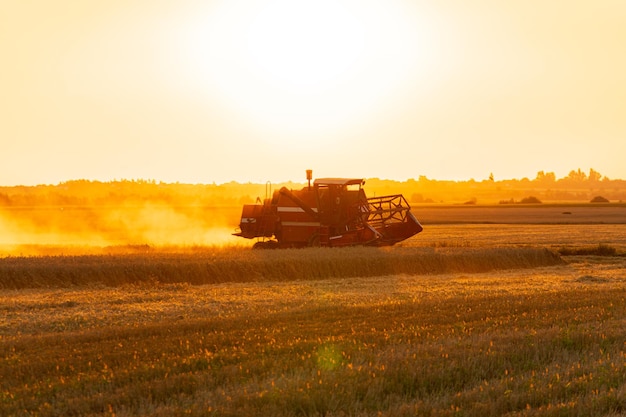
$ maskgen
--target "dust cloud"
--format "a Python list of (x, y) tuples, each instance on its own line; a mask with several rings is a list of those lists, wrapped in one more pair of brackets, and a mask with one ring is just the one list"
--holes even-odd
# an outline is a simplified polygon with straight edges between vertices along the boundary
[(0, 208), (0, 256), (26, 256), (41, 255), (124, 252), (132, 252), (175, 247), (179, 249), (209, 246), (246, 245), (243, 239), (232, 236), (239, 222), (240, 208), (232, 207), (176, 206), (147, 202), (142, 204), (117, 205), (113, 206), (29, 207), (10, 207)]

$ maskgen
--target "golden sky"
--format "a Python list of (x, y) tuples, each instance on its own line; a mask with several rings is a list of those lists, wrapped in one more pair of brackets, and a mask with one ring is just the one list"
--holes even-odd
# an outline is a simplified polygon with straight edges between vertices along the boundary
[(304, 169), (312, 168), (315, 176), (375, 177), (402, 180), (423, 175), (434, 179), (483, 180), (493, 173), (496, 180), (534, 176), (538, 170), (551, 171), (561, 178), (573, 169), (596, 170), (610, 178), (626, 178), (626, 1), (454, 0), (310, 0), (160, 0), (1, 0), (0, 7), (0, 137), (1, 144), (0, 185), (56, 183), (74, 179), (153, 179), (166, 182), (217, 183), (227, 182), (304, 181)]

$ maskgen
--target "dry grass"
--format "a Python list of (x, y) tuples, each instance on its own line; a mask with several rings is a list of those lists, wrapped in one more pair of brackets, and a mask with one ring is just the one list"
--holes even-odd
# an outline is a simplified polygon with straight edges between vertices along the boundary
[(600, 244), (596, 246), (592, 246), (575, 248), (562, 247), (559, 251), (560, 254), (566, 256), (586, 255), (607, 256), (617, 256), (617, 249), (612, 246), (604, 244)]
[(130, 285), (116, 288), (3, 291), (0, 303), (2, 318), (0, 329), (0, 414), (56, 416), (79, 415), (264, 415), (388, 416), (417, 415), (534, 415), (538, 416), (619, 414), (626, 410), (626, 348), (623, 330), (626, 323), (626, 262), (620, 258), (604, 258), (600, 265), (591, 257), (574, 257), (569, 265), (485, 273), (457, 273), (432, 276), (398, 275), (380, 277), (264, 283), (258, 282), (210, 285)]

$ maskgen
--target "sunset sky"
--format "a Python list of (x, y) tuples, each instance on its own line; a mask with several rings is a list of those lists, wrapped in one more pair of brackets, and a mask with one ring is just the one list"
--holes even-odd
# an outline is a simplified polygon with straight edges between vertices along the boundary
[(611, 179), (626, 177), (626, 1), (452, 0), (429, 1), (297, 0), (106, 0), (1, 0), (0, 5), (0, 152), (0, 185), (54, 184), (69, 180), (153, 179), (158, 181), (194, 183), (304, 181), (304, 169), (312, 168), (315, 176), (375, 177), (402, 180), (423, 175), (433, 179), (483, 180), (493, 173), (496, 180), (536, 176), (537, 170), (551, 171), (561, 178), (573, 169), (594, 169)]

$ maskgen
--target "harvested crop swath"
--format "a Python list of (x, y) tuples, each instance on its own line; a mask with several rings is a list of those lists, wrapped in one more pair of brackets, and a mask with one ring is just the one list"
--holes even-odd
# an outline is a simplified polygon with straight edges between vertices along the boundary
[(170, 283), (187, 283), (197, 285), (230, 282), (312, 280), (320, 279), (372, 276), (395, 274), (435, 274), (455, 272), (483, 272), (500, 269), (529, 268), (562, 264), (562, 260), (557, 254), (544, 248), (402, 248), (384, 249), (359, 247), (339, 249), (318, 248), (270, 251), (252, 251), (245, 249), (219, 249), (194, 253), (155, 253), (122, 255), (31, 257), (11, 257), (0, 259), (0, 288), (11, 289), (97, 285), (116, 286), (147, 282)]

